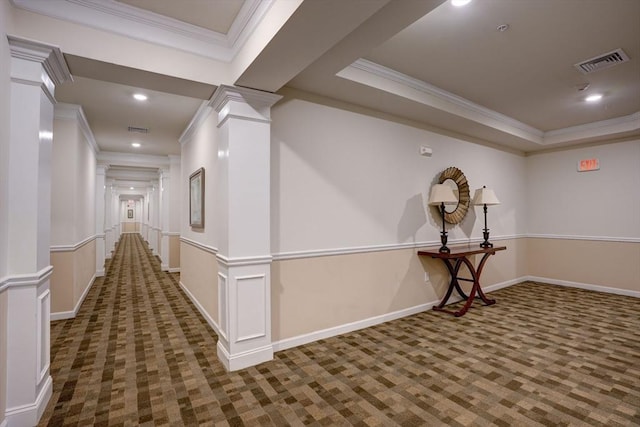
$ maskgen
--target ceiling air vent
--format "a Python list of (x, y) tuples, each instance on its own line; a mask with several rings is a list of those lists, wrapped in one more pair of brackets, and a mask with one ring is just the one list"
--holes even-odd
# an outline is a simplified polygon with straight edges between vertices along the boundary
[(130, 132), (141, 133), (145, 134), (149, 133), (149, 129), (147, 128), (130, 126), (128, 128), (129, 133)]
[(616, 50), (582, 62), (574, 65), (577, 70), (584, 74), (590, 73), (611, 67), (615, 65), (629, 61), (629, 58), (622, 49), (616, 49)]

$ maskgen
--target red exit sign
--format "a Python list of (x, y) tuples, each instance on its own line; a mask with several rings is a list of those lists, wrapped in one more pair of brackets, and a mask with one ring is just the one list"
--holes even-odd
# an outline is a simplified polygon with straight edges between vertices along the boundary
[(592, 159), (583, 159), (578, 162), (578, 172), (593, 171), (599, 170), (600, 168), (599, 163), (599, 159), (595, 158), (590, 158)]

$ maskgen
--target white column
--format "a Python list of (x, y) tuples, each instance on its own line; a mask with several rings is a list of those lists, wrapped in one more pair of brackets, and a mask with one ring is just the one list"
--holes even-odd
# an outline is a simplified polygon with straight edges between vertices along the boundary
[(57, 48), (31, 41), (9, 36), (11, 55), (11, 109), (9, 143), (9, 185), (8, 204), (2, 208), (8, 210), (8, 287), (7, 291), (8, 309), (6, 326), (7, 344), (7, 401), (5, 416), (8, 425), (36, 425), (52, 393), (52, 381), (49, 370), (50, 354), (50, 300), (49, 279), (53, 269), (50, 263), (51, 179), (51, 160), (55, 86), (71, 78), (62, 54)]
[(106, 182), (105, 197), (104, 220), (105, 248), (105, 259), (110, 259), (112, 256), (112, 251), (115, 246), (115, 240), (113, 226), (113, 179), (107, 179)]
[(160, 212), (159, 225), (161, 238), (160, 249), (161, 267), (163, 271), (169, 271), (169, 262), (170, 222), (170, 201), (172, 196), (170, 190), (170, 175), (169, 170), (163, 169), (161, 173), (159, 194), (160, 198)]
[(120, 200), (120, 194), (116, 187), (112, 196), (114, 201), (113, 206), (113, 211), (112, 215), (114, 236), (114, 249), (119, 240), (122, 233), (122, 226), (123, 208), (122, 204)]
[(221, 227), (217, 233), (220, 237), (218, 258), (219, 264), (218, 291), (220, 336), (218, 343), (218, 356), (228, 370), (235, 370), (258, 364), (273, 358), (273, 349), (271, 339), (270, 275), (271, 259), (270, 236), (270, 108), (281, 96), (248, 89), (224, 86), (219, 86), (210, 103), (218, 114), (218, 135), (219, 165), (216, 178), (216, 227)]
[(105, 233), (105, 220), (106, 176), (106, 171), (107, 167), (103, 165), (97, 165), (96, 168), (95, 195), (95, 223), (96, 245), (96, 277), (103, 277), (105, 273), (106, 238)]

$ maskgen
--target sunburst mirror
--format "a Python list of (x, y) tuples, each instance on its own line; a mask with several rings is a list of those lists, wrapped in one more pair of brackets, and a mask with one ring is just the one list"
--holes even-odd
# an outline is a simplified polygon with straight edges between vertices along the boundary
[(455, 167), (449, 167), (440, 174), (439, 183), (442, 184), (449, 185), (458, 199), (458, 203), (455, 205), (445, 206), (445, 213), (444, 218), (447, 223), (454, 224), (460, 223), (466, 215), (470, 204), (470, 192), (467, 180), (463, 172), (459, 169)]

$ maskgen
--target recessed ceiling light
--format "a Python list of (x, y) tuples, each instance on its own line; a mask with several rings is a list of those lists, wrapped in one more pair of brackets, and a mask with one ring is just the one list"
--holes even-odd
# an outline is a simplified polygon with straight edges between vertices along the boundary
[(139, 101), (144, 101), (148, 99), (149, 98), (145, 95), (140, 93), (137, 93), (133, 95), (134, 98)]
[(141, 144), (137, 142), (133, 142), (132, 144), (131, 142), (131, 146), (135, 148), (139, 148), (141, 145)]
[(590, 102), (596, 102), (601, 100), (602, 99), (602, 95), (600, 94), (594, 94), (585, 98), (585, 101)]
[(130, 187), (130, 190), (134, 190), (134, 187)]
[(456, 7), (459, 7), (464, 6), (470, 3), (472, 1), (470, 0), (451, 0), (451, 4)]

